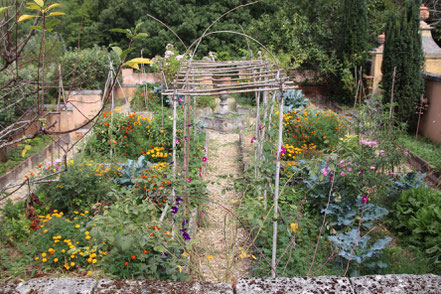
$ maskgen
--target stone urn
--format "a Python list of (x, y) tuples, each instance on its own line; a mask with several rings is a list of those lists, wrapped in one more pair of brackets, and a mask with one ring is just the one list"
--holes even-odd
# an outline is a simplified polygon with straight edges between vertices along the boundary
[[(227, 100), (229, 95), (227, 94), (222, 94), (219, 96), (220, 100), (220, 109), (215, 113), (216, 117), (223, 117), (227, 116), (230, 112), (230, 111), (228, 107), (228, 102)], [(230, 85), (231, 83), (231, 77), (213, 77), (215, 78), (214, 83), (214, 87), (216, 87), (220, 88), (221, 85)]]

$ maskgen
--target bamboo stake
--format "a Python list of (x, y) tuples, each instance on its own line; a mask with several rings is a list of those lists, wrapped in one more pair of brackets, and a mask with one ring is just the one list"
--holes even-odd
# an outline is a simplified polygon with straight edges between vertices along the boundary
[(391, 124), (392, 117), (393, 113), (393, 109), (394, 93), (394, 87), (396, 75), (396, 67), (394, 67), (394, 69), (392, 79), (392, 87), (391, 91), (390, 108), (389, 117), (388, 132), (388, 136), (390, 136)]
[(279, 113), (279, 126), (278, 124), (279, 129), (277, 149), (277, 154), (275, 180), (274, 203), (274, 212), (273, 231), (273, 235), (272, 258), (272, 278), (276, 278), (276, 266), (277, 244), (277, 237), (278, 221), (277, 223), (278, 215), (279, 183), (280, 167), (281, 151), (283, 135), (283, 110), (284, 94), (283, 83), (281, 83), (280, 88)]

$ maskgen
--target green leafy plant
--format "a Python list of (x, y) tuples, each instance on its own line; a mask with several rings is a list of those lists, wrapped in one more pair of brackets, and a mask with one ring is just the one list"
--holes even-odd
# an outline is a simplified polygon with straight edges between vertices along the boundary
[(303, 91), (299, 90), (290, 89), (285, 93), (284, 98), (284, 112), (290, 112), (296, 110), (301, 110), (305, 108), (308, 104), (308, 100), (302, 92)]
[[(111, 188), (111, 168), (96, 163), (92, 161), (80, 160), (69, 161), (68, 170), (60, 174), (58, 181), (39, 184), (37, 194), (45, 196), (46, 200), (52, 208), (63, 212), (68, 215), (72, 214), (74, 210), (87, 209), (97, 202), (103, 200), (106, 194)], [(45, 172), (50, 173), (54, 171), (61, 170), (62, 166), (61, 160), (54, 162), (53, 167), (49, 161), (49, 164), (40, 168)]]
[(417, 246), (420, 246), (426, 249), (426, 253), (433, 258), (435, 264), (440, 265), (441, 261), (441, 206), (440, 201), (441, 197), (441, 193), (437, 190), (420, 186), (419, 188), (415, 188), (408, 190), (402, 192), (395, 205), (395, 210), (394, 214), (395, 220), (395, 228), (399, 233), (399, 235), (404, 237), (408, 236), (407, 241)]
[(171, 240), (171, 228), (165, 223), (158, 223), (158, 211), (155, 205), (147, 199), (138, 204), (137, 199), (130, 197), (120, 197), (113, 204), (105, 208), (103, 214), (95, 216), (88, 224), (92, 238), (96, 238), (98, 244), (102, 244), (98, 248), (110, 253), (103, 258), (102, 269), (107, 272), (119, 278), (132, 278), (167, 279), (183, 279), (186, 275), (181, 271), (184, 260), (182, 256), (183, 251), (176, 238)]

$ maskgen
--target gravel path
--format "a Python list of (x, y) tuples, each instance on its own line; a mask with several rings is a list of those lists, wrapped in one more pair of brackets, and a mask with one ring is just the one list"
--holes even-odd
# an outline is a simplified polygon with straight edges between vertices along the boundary
[[(204, 280), (214, 282), (228, 282), (235, 278), (248, 277), (250, 265), (250, 257), (248, 252), (244, 252), (242, 248), (246, 247), (247, 241), (246, 234), (232, 214), (225, 209), (214, 203), (209, 202), (207, 206), (207, 212), (208, 226), (198, 228), (198, 239), (201, 241), (199, 245), (202, 252), (199, 261)], [(217, 183), (208, 185), (210, 192), (210, 200), (234, 211), (239, 195), (233, 191), (228, 191), (222, 196), (222, 190), (226, 187), (233, 185), (232, 180), (220, 178), (219, 176), (232, 174), (237, 175), (241, 172), (239, 158), (239, 134), (222, 134), (214, 132), (210, 132), (207, 180), (216, 182)]]

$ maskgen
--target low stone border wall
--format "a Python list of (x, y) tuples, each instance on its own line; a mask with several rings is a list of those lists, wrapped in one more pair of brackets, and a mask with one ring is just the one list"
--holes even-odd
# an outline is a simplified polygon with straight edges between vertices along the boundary
[(17, 284), (8, 284), (0, 283), (0, 294), (110, 294), (126, 293), (135, 294), (153, 293), (160, 294), (261, 294), (293, 294), (304, 293), (313, 294), (317, 293), (330, 294), (375, 294), (379, 293), (398, 294), (441, 294), (441, 276), (428, 274), (426, 275), (376, 275), (357, 277), (352, 278), (333, 276), (309, 277), (278, 278), (272, 279), (241, 279), (234, 281), (232, 285), (223, 283), (169, 281), (147, 280), (98, 280), (87, 278), (72, 278), (48, 279), (42, 278), (34, 279)]
[(47, 159), (53, 157), (55, 159), (64, 154), (64, 152), (59, 145), (69, 144), (71, 143), (71, 138), (69, 134), (63, 136), (43, 149), (36, 153), (31, 156), (13, 168), (4, 175), (0, 177), (0, 189), (4, 187), (10, 183), (14, 183), (23, 179), (21, 177), (24, 171), (29, 170), (36, 166)]

